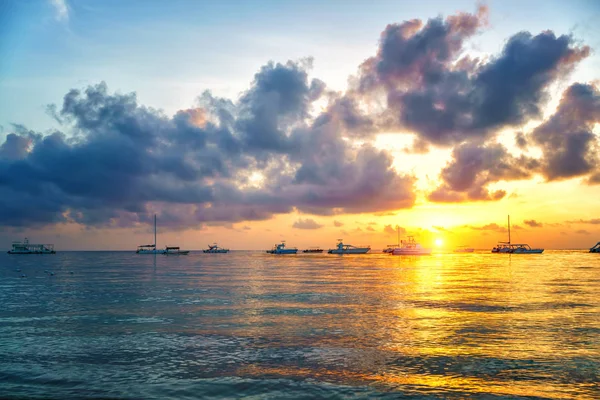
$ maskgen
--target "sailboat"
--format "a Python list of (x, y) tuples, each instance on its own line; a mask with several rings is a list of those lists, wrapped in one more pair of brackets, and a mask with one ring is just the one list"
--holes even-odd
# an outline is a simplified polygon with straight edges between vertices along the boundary
[(154, 254), (177, 255), (186, 255), (190, 252), (187, 250), (182, 250), (178, 247), (172, 246), (168, 246), (163, 249), (157, 249), (156, 242), (157, 229), (156, 228), (156, 213), (154, 216), (154, 244), (144, 245), (139, 245), (135, 253), (140, 254)]
[(387, 245), (385, 249), (382, 250), (383, 253), (392, 253), (394, 250), (395, 249), (400, 247), (400, 238), (399, 227), (400, 226), (396, 225), (397, 235), (397, 244)]
[(542, 248), (531, 248), (528, 244), (520, 243), (515, 244), (511, 243), (510, 230), (510, 214), (508, 217), (508, 242), (498, 242), (498, 245), (492, 249), (492, 253), (499, 253), (522, 254), (539, 254), (543, 253), (544, 249)]

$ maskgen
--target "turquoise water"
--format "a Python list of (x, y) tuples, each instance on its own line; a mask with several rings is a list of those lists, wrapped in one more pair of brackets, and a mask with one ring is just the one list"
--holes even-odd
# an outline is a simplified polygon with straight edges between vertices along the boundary
[(118, 252), (61, 252), (55, 255), (12, 256), (0, 253), (0, 398), (103, 398), (136, 399), (192, 398), (215, 399), (249, 397), (254, 399), (311, 398), (537, 398), (600, 399), (600, 254), (550, 251), (542, 255), (442, 254), (427, 257), (306, 255), (276, 256), (255, 252), (239, 252), (168, 257)]

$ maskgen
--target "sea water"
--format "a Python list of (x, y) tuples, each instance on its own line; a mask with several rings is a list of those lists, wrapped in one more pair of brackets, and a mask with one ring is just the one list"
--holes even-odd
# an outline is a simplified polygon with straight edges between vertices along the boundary
[(320, 255), (273, 256), (259, 252), (232, 252), (228, 254), (192, 253), (188, 256), (138, 255), (132, 252), (60, 252), (55, 255), (0, 255), (0, 398), (100, 398), (141, 399), (190, 398), (217, 399), (250, 397), (254, 399), (315, 398), (515, 398), (600, 399), (600, 255), (574, 251), (548, 251), (541, 255), (512, 255), (483, 252), (409, 257), (375, 254), (350, 256)]

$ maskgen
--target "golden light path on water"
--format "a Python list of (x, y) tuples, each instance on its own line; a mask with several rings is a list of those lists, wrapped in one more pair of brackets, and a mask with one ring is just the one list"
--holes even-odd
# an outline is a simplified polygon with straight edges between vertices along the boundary
[[(0, 301), (7, 306), (0, 313), (0, 333), (4, 339), (0, 351), (7, 373), (17, 374), (26, 367), (36, 372), (51, 363), (67, 389), (56, 387), (58, 395), (68, 393), (70, 375), (94, 370), (94, 380), (76, 383), (103, 393), (115, 379), (126, 384), (127, 391), (112, 390), (126, 397), (164, 397), (166, 392), (153, 392), (153, 383), (177, 393), (209, 394), (209, 385), (219, 385), (223, 398), (246, 395), (294, 397), (295, 389), (312, 396), (355, 396), (367, 398), (401, 395), (441, 398), (534, 396), (544, 398), (577, 399), (599, 399), (600, 353), (600, 256), (579, 251), (548, 251), (541, 255), (513, 255), (478, 252), (471, 254), (435, 254), (424, 257), (405, 257), (374, 254), (359, 256), (308, 255), (274, 256), (258, 252), (235, 252), (225, 255), (192, 254), (186, 257), (145, 257), (124, 253), (65, 253), (41, 260), (47, 265), (36, 264), (32, 259), (0, 259), (2, 283)], [(24, 280), (14, 276), (15, 262), (29, 276)], [(131, 371), (123, 353), (135, 360), (135, 374)], [(39, 377), (31, 380), (29, 395), (34, 394)], [(241, 387), (224, 379), (247, 379)], [(51, 279), (41, 269), (57, 271)], [(92, 365), (86, 355), (99, 354)], [(20, 346), (32, 334), (38, 338)]]

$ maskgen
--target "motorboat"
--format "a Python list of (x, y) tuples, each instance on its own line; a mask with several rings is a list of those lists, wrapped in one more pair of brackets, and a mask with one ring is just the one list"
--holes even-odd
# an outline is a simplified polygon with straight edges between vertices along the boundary
[(212, 244), (214, 245), (208, 245), (208, 249), (204, 249), (203, 252), (204, 253), (228, 253), (229, 251), (229, 249), (218, 247), (217, 243)]
[(589, 252), (592, 253), (600, 253), (600, 242), (598, 242), (591, 248), (590, 248)]
[(169, 255), (185, 255), (189, 254), (189, 250), (181, 250), (180, 247), (173, 247), (167, 246), (162, 254)]
[(459, 246), (452, 251), (455, 253), (470, 253), (474, 252), (474, 248), (469, 247), (465, 246)]
[(6, 253), (11, 254), (56, 254), (53, 244), (35, 244), (29, 243), (29, 241), (26, 237), (23, 242), (16, 241), (12, 243), (11, 249)]
[(393, 255), (430, 255), (433, 249), (429, 248), (423, 248), (420, 244), (415, 241), (413, 236), (408, 236), (407, 240), (400, 241), (400, 246), (394, 249), (390, 254)]
[(345, 244), (343, 243), (342, 239), (338, 239), (338, 243), (335, 249), (328, 249), (328, 254), (341, 254), (339, 255), (348, 254), (366, 254), (371, 250), (370, 246), (365, 246), (359, 247), (351, 245)]
[(543, 253), (544, 249), (540, 248), (532, 248), (527, 244), (511, 244), (512, 252), (510, 253), (515, 254), (539, 254)]
[(318, 247), (313, 247), (306, 249), (302, 250), (302, 253), (323, 253), (324, 250)]
[(272, 249), (266, 251), (266, 253), (271, 254), (296, 254), (298, 250), (297, 248), (287, 248), (284, 240), (280, 244), (276, 244)]
[(510, 215), (508, 215), (508, 242), (498, 242), (497, 246), (492, 249), (492, 253), (497, 253), (520, 254), (539, 254), (543, 253), (544, 249), (538, 248), (532, 248), (527, 244), (515, 244), (511, 243), (510, 219)]

